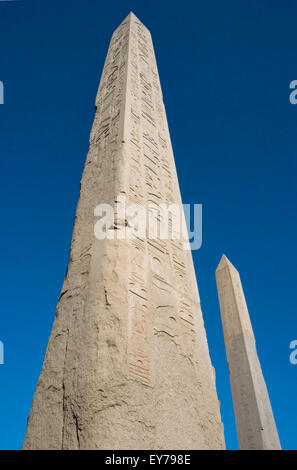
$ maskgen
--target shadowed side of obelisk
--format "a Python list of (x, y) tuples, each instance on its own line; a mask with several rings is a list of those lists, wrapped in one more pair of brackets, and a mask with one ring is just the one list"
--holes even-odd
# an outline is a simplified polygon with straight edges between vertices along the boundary
[[(23, 448), (28, 449), (77, 449), (81, 447), (96, 448), (91, 436), (85, 444), (84, 429), (89, 426), (85, 423), (92, 420), (92, 413), (96, 411), (92, 405), (96, 400), (96, 395), (102, 393), (92, 381), (96, 375), (97, 364), (101, 362), (96, 349), (99, 335), (100, 312), (105, 312), (109, 306), (108, 294), (106, 290), (104, 267), (108, 266), (108, 256), (105, 252), (105, 241), (97, 241), (94, 235), (94, 209), (100, 202), (113, 205), (117, 195), (121, 189), (123, 160), (122, 141), (125, 100), (124, 92), (127, 73), (129, 16), (113, 34), (103, 71), (96, 100), (96, 113), (90, 137), (90, 146), (81, 181), (80, 195), (75, 217), (68, 267), (56, 311), (56, 316), (49, 341), (43, 366), (34, 397)], [(122, 284), (115, 272), (114, 303), (116, 297), (120, 298), (119, 303), (125, 297), (127, 286)], [(120, 257), (115, 246), (114, 257), (118, 256), (118, 264), (128, 263), (123, 250)], [(110, 313), (110, 326), (117, 333), (117, 317)], [(114, 49), (118, 47), (118, 55), (114, 58)]]
[(272, 410), (269, 397), (257, 353), (254, 335), (239, 274), (229, 260), (223, 255), (216, 271), (216, 278), (227, 358), (228, 362), (233, 401), (239, 445), (241, 450), (256, 450), (280, 449), (280, 444)]

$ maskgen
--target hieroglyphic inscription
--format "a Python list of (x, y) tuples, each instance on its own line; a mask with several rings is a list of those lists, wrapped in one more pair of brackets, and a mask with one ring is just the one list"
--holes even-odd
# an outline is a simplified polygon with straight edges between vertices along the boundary
[(124, 94), (124, 79), (127, 62), (127, 56), (128, 22), (121, 25), (115, 32), (112, 38), (102, 75), (96, 101), (96, 112), (93, 125), (90, 136), (90, 144), (100, 144), (102, 149), (108, 144), (116, 143), (119, 135), (119, 125), (120, 111)]
[[(102, 146), (114, 142), (118, 139), (120, 122), (124, 122), (125, 131), (124, 140), (126, 147), (125, 172), (127, 176), (123, 190), (126, 194), (129, 203), (138, 203), (146, 206), (148, 216), (145, 239), (136, 239), (130, 244), (129, 303), (129, 326), (128, 371), (129, 377), (148, 385), (153, 383), (153, 373), (150, 358), (151, 339), (153, 331), (166, 334), (178, 345), (183, 354), (194, 357), (196, 336), (195, 331), (195, 308), (191, 295), (191, 285), (188, 268), (191, 262), (183, 249), (182, 241), (171, 238), (172, 222), (172, 214), (168, 219), (168, 232), (169, 238), (165, 240), (158, 238), (161, 223), (166, 221), (160, 209), (160, 204), (181, 203), (168, 130), (167, 122), (151, 37), (147, 29), (133, 15), (124, 23), (114, 33), (104, 69), (97, 102), (97, 121), (91, 139)], [(148, 266), (143, 266), (146, 255), (149, 259)], [(157, 226), (157, 232), (151, 240), (151, 235)], [(149, 318), (149, 311), (155, 312), (153, 318)]]
[(136, 379), (146, 385), (151, 385), (151, 369), (150, 346), (150, 315), (147, 294), (147, 284), (146, 279), (147, 275), (146, 271), (146, 248), (144, 240), (135, 238), (131, 244), (130, 255), (131, 270), (129, 278), (128, 295), (129, 323), (128, 367), (128, 374), (129, 378)]
[[(150, 35), (143, 25), (132, 21), (130, 25), (130, 53), (131, 61), (130, 86), (131, 90), (129, 110), (131, 122), (130, 141), (131, 154), (130, 167), (129, 197), (133, 200), (139, 201), (144, 194), (148, 209), (149, 220), (156, 223), (152, 227), (159, 227), (162, 221), (162, 214), (159, 209), (159, 203), (181, 203), (177, 183), (169, 138), (167, 122), (162, 98), (162, 94)], [(172, 221), (169, 217), (169, 238), (165, 240), (145, 240), (150, 260), (150, 270), (151, 276), (146, 285), (153, 303), (152, 307), (154, 311), (154, 331), (167, 333), (180, 347), (182, 352), (192, 358), (195, 356), (195, 321), (191, 296), (191, 284), (189, 283), (188, 262), (183, 249), (182, 242), (171, 238)], [(138, 160), (137, 170), (132, 161)], [(152, 235), (148, 226), (147, 232), (148, 236)], [(133, 331), (131, 331), (131, 342), (133, 342)], [(173, 273), (168, 277), (168, 269)]]

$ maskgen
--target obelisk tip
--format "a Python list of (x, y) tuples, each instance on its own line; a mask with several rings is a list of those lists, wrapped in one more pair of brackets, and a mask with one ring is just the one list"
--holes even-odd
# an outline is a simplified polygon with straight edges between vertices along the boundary
[(236, 269), (225, 255), (226, 254), (223, 254), (219, 263), (217, 267), (216, 272), (223, 269), (227, 267), (231, 268)]

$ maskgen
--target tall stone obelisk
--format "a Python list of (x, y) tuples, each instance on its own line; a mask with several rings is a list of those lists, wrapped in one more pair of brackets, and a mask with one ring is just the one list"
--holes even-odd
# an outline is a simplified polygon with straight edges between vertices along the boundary
[(216, 277), (227, 358), (228, 362), (233, 401), (239, 445), (240, 450), (277, 450), (281, 448), (267, 389), (256, 350), (256, 345), (239, 273), (223, 254), (216, 271)]
[[(60, 297), (43, 367), (36, 389), (24, 444), (26, 449), (224, 449), (224, 438), (215, 383), (215, 376), (210, 359), (191, 253), (184, 249), (180, 239), (152, 239), (145, 236), (120, 239), (94, 237), (94, 209), (101, 204), (113, 205), (118, 212), (118, 195), (125, 196), (127, 204), (158, 208), (160, 203), (176, 203), (182, 205), (155, 57), (150, 32), (131, 12), (113, 34), (103, 71), (96, 102), (96, 113), (90, 137), (90, 146), (81, 183), (81, 191), (76, 213), (68, 269)], [(128, 221), (118, 216), (115, 228), (119, 230), (128, 225)]]

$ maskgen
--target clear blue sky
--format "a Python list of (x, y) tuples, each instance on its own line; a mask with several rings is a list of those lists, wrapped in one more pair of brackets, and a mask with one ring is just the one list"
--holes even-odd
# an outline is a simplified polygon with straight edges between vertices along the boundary
[(296, 151), (297, 107), (289, 103), (289, 83), (297, 77), (297, 2), (292, 0), (195, 0), (182, 2), (155, 0), (148, 2), (117, 0), (106, 2), (95, 0), (22, 0), (15, 2), (0, 2), (0, 77), (5, 89), (5, 104), (0, 106), (1, 203), (0, 338), (5, 344), (5, 364), (0, 366), (0, 449), (21, 448), (35, 386), (40, 372), (58, 298), (66, 268), (74, 214), (94, 111), (94, 100), (111, 34), (131, 9), (152, 32), (184, 203), (203, 203), (203, 245), (194, 257), (211, 355), (217, 376), (217, 386), (228, 449), (238, 448), (214, 273), (222, 253), (226, 254), (241, 274), (257, 342), (258, 352), (268, 387), (283, 449), (297, 449), (296, 423), (297, 419), (296, 390), (297, 367), (289, 363), (289, 342), (297, 338), (296, 292)]

